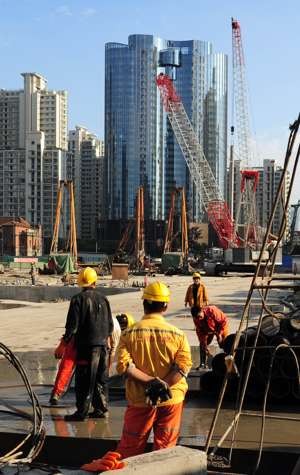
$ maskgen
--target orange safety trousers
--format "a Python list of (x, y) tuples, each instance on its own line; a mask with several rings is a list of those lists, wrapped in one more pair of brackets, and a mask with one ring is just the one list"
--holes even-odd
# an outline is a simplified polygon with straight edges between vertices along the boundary
[(60, 396), (67, 390), (74, 372), (76, 364), (76, 358), (77, 354), (75, 346), (73, 339), (67, 344), (62, 358), (60, 362), (58, 371), (52, 392)]
[(181, 420), (183, 405), (183, 401), (182, 403), (157, 407), (139, 407), (131, 406), (127, 407), (124, 418), (124, 425), (121, 439), (116, 450), (125, 458), (137, 455), (144, 453), (148, 438), (153, 427), (154, 439), (153, 450), (157, 450), (165, 448), (169, 448), (175, 446), (179, 435)]

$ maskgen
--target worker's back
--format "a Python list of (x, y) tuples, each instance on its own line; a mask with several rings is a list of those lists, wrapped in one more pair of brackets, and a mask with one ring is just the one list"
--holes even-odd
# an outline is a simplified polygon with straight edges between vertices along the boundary
[[(124, 332), (121, 338), (119, 347), (118, 358), (117, 371), (122, 374), (125, 370), (127, 365), (133, 362), (137, 368), (141, 370), (150, 376), (164, 378), (169, 372), (173, 365), (177, 364), (181, 368), (185, 368), (189, 369), (191, 362), (190, 348), (185, 335), (182, 331), (174, 326), (167, 323), (162, 315), (158, 313), (152, 313), (144, 316), (142, 320)], [(145, 389), (143, 385), (129, 378), (126, 382), (126, 395), (129, 402), (135, 405), (145, 405)], [(184, 377), (171, 388), (173, 398), (162, 404), (174, 404), (183, 400), (187, 389), (187, 384)]]

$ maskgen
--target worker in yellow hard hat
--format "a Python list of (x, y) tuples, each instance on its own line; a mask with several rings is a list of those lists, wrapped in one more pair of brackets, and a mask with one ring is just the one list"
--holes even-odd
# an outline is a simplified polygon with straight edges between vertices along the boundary
[[(54, 354), (58, 358), (63, 356), (66, 345), (73, 339), (76, 350), (75, 389), (77, 411), (73, 414), (64, 416), (66, 421), (82, 421), (89, 417), (100, 418), (108, 416), (108, 411), (106, 394), (107, 372), (107, 348), (108, 340), (113, 330), (113, 322), (109, 301), (96, 290), (97, 274), (94, 269), (88, 267), (81, 270), (78, 276), (78, 284), (83, 290), (72, 297), (69, 308), (65, 328), (65, 333)], [(94, 412), (89, 413), (92, 407)]]
[(116, 315), (116, 318), (118, 321), (122, 332), (128, 328), (135, 324), (135, 320), (133, 316), (129, 313), (120, 313)]
[(152, 428), (154, 432), (154, 449), (159, 449), (175, 446), (178, 438), (184, 397), (187, 389), (186, 377), (192, 364), (190, 350), (186, 336), (182, 331), (170, 324), (164, 319), (163, 315), (167, 310), (170, 299), (170, 290), (163, 282), (157, 281), (145, 287), (142, 297), (144, 312), (142, 319), (123, 333), (120, 340), (117, 359), (117, 370), (119, 374), (126, 374), (126, 396), (128, 403), (124, 421), (123, 435), (117, 449), (123, 458), (143, 453), (147, 442), (148, 436)]
[[(163, 315), (167, 310), (170, 299), (170, 290), (164, 283), (157, 281), (150, 284), (144, 289), (142, 297), (143, 301), (144, 315), (140, 321), (122, 333), (117, 353), (117, 373), (126, 375), (126, 398), (129, 403), (125, 413), (122, 437), (114, 453), (124, 458), (144, 453), (149, 434), (153, 428), (154, 437), (154, 450), (175, 446), (179, 435), (183, 403), (187, 389), (186, 378), (192, 364), (190, 349), (186, 336), (183, 331), (170, 324), (165, 320)], [(107, 458), (102, 458), (82, 467), (86, 470), (96, 470), (102, 467)]]
[(190, 305), (192, 317), (196, 314), (204, 307), (208, 305), (208, 294), (205, 285), (201, 281), (201, 276), (199, 272), (194, 272), (192, 276), (194, 282), (188, 287), (185, 298), (185, 306)]

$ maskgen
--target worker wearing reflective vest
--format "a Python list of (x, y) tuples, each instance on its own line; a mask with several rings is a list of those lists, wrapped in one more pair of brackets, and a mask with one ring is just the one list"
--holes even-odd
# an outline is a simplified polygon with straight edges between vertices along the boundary
[(202, 308), (208, 305), (208, 296), (207, 291), (205, 285), (201, 282), (201, 278), (200, 273), (196, 272), (193, 275), (193, 283), (188, 287), (185, 298), (185, 306), (189, 305), (191, 309), (191, 314), (193, 307)]
[(192, 313), (200, 348), (200, 364), (198, 368), (207, 367), (208, 346), (212, 341), (215, 335), (220, 348), (229, 332), (228, 318), (219, 308), (213, 305), (209, 305), (201, 309), (195, 307), (192, 309)]

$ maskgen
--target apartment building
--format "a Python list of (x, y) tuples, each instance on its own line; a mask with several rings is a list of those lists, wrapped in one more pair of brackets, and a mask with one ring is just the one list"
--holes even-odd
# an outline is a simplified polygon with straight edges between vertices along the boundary
[(42, 224), (44, 237), (51, 237), (54, 222), (57, 188), (59, 180), (65, 177), (66, 169), (67, 134), (67, 91), (48, 91), (47, 86), (47, 80), (38, 73), (23, 73), (24, 89), (15, 91), (0, 90), (0, 215), (11, 216), (22, 216), (33, 225)]
[(78, 126), (73, 130), (69, 131), (68, 157), (67, 164), (67, 173), (68, 179), (72, 179), (74, 183), (76, 220), (78, 237), (85, 240), (97, 240), (98, 228), (98, 224), (104, 215), (103, 192), (104, 142), (98, 138), (84, 127)]

